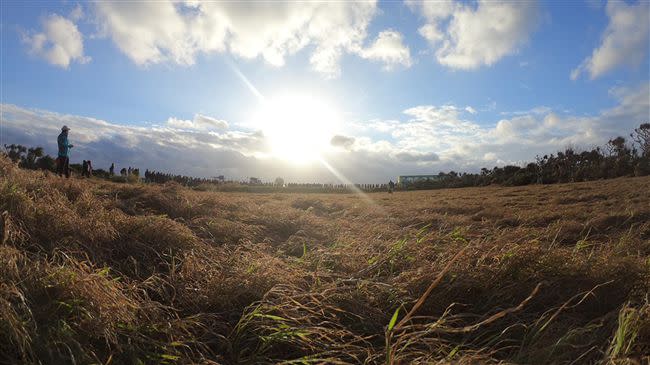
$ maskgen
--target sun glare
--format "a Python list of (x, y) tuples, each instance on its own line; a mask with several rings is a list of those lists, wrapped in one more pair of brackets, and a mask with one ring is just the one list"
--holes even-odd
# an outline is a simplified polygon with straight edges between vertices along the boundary
[(267, 100), (255, 116), (255, 124), (262, 130), (270, 145), (272, 156), (295, 163), (303, 164), (318, 160), (330, 146), (330, 141), (340, 121), (338, 112), (334, 107), (314, 98), (306, 96), (283, 96)]

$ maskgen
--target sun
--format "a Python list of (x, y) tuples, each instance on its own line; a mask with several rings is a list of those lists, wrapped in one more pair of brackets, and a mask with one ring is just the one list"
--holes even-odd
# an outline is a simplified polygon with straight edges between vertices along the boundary
[(285, 95), (266, 100), (254, 117), (255, 123), (263, 132), (270, 146), (270, 155), (274, 157), (298, 164), (308, 163), (318, 160), (327, 149), (331, 148), (330, 142), (333, 135), (340, 122), (339, 114), (335, 107), (313, 97), (294, 95)]

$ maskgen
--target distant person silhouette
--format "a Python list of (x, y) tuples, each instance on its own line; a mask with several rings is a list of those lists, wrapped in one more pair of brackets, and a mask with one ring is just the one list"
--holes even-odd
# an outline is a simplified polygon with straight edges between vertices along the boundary
[(87, 166), (85, 170), (86, 174), (86, 177), (90, 178), (92, 176), (92, 172), (93, 168), (92, 167), (92, 162), (89, 160), (87, 160)]
[(127, 176), (127, 170), (126, 168), (122, 168), (120, 171), (120, 175), (123, 176)]
[(111, 163), (111, 165), (109, 169), (109, 175), (112, 176), (114, 175), (114, 163)]
[(394, 190), (395, 186), (395, 183), (391, 180), (390, 179), (388, 186), (389, 187), (388, 192), (392, 194)]
[(58, 147), (58, 156), (56, 161), (57, 171), (57, 175), (61, 177), (61, 176), (65, 175), (67, 179), (70, 177), (69, 158), (70, 149), (74, 146), (68, 142), (68, 132), (70, 129), (65, 124), (62, 128), (62, 130), (57, 139)]
[(82, 165), (82, 177), (86, 177), (87, 169), (88, 165), (86, 160), (83, 160)]

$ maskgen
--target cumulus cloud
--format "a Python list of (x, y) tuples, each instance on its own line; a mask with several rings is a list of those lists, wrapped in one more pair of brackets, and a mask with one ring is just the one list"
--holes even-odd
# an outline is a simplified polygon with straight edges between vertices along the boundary
[(460, 108), (452, 105), (435, 106), (429, 105), (419, 106), (403, 110), (407, 119), (386, 124), (379, 121), (370, 122), (364, 130), (377, 131), (371, 126), (376, 123), (382, 128), (389, 126), (390, 140), (358, 137), (355, 152), (379, 153), (393, 156), (399, 161), (405, 163), (403, 169), (409, 166), (406, 162), (418, 161), (418, 165), (409, 167), (415, 172), (422, 172), (417, 168), (428, 168), (430, 173), (445, 170), (478, 170), (487, 163), (516, 164), (534, 160), (536, 154), (552, 153), (570, 146), (577, 148), (591, 148), (604, 144), (611, 138), (618, 135), (626, 135), (634, 128), (647, 119), (650, 114), (650, 85), (643, 84), (634, 88), (615, 88), (610, 91), (611, 96), (619, 102), (617, 106), (591, 116), (576, 116), (556, 113), (551, 108), (542, 106), (523, 112), (508, 113), (509, 117), (498, 120), (492, 125), (482, 125), (464, 118)]
[(42, 146), (51, 154), (56, 153), (56, 138), (63, 123), (71, 128), (70, 137), (74, 142), (73, 159), (92, 159), (97, 167), (108, 166), (112, 161), (122, 166), (127, 165), (201, 176), (212, 176), (218, 169), (237, 176), (239, 171), (245, 171), (254, 164), (256, 154), (269, 151), (262, 133), (255, 131), (229, 131), (220, 133), (212, 131), (197, 133), (193, 131), (160, 126), (152, 127), (121, 125), (89, 117), (62, 114), (42, 110), (26, 109), (12, 104), (2, 104), (3, 116), (0, 138), (3, 143), (22, 143)]
[[(491, 124), (477, 124), (463, 108), (452, 105), (435, 106), (431, 105), (417, 106), (403, 111), (403, 119), (386, 121), (374, 120), (366, 123), (354, 133), (338, 134), (330, 142), (335, 148), (325, 151), (321, 157), (350, 180), (356, 182), (381, 182), (402, 174), (422, 174), (443, 171), (476, 171), (491, 164), (518, 164), (534, 160), (536, 154), (552, 153), (569, 146), (576, 148), (590, 148), (604, 144), (612, 137), (626, 135), (650, 116), (650, 85), (644, 83), (638, 87), (614, 88), (609, 91), (618, 105), (591, 116), (575, 116), (555, 113), (551, 108), (533, 108), (528, 114), (510, 115)], [(2, 122), (0, 126), (0, 143), (18, 143), (43, 146), (50, 155), (56, 152), (56, 137), (63, 123), (71, 127), (70, 137), (74, 144), (73, 161), (90, 158), (98, 168), (114, 162), (120, 166), (132, 166), (199, 176), (225, 175), (231, 178), (260, 177), (269, 180), (281, 175), (287, 181), (320, 182), (337, 182), (336, 178), (328, 169), (316, 162), (297, 168), (289, 162), (270, 157), (269, 142), (263, 132), (240, 130), (202, 130), (164, 126), (137, 126), (121, 125), (93, 118), (23, 108), (2, 103)]]
[(496, 1), (478, 0), (476, 4), (467, 4), (454, 0), (435, 1), (407, 0), (407, 4), (413, 11), (422, 15), (426, 22), (418, 31), (436, 49), (435, 56), (440, 64), (457, 69), (475, 69), (484, 65), (489, 66), (506, 56), (516, 52), (518, 47), (527, 41), (530, 34), (535, 28), (538, 22), (538, 7), (536, 2), (524, 1)]
[(499, 121), (493, 131), (493, 135), (500, 140), (509, 140), (515, 137), (521, 136), (525, 132), (534, 128), (537, 124), (537, 120), (531, 115), (524, 116), (518, 116), (511, 119), (504, 119)]
[(650, 86), (646, 84), (635, 88), (616, 89), (612, 90), (612, 96), (618, 101), (618, 105), (593, 116), (561, 116), (551, 111), (544, 113), (517, 116), (509, 120), (503, 120), (499, 122), (494, 130), (488, 131), (488, 136), (497, 138), (501, 145), (512, 147), (517, 146), (520, 150), (515, 150), (510, 156), (518, 154), (528, 159), (532, 153), (549, 152), (569, 146), (575, 146), (581, 148), (589, 148), (606, 143), (610, 138), (620, 135), (626, 135), (650, 116)]
[(646, 1), (640, 1), (636, 4), (629, 4), (619, 0), (611, 0), (607, 3), (606, 10), (609, 21), (608, 25), (603, 34), (600, 46), (592, 51), (592, 55), (588, 57), (576, 68), (570, 74), (570, 79), (575, 80), (583, 73), (588, 73), (591, 79), (595, 79), (616, 68), (625, 65), (633, 67), (637, 66), (644, 60), (648, 53), (650, 38), (650, 4)]
[(333, 136), (330, 142), (331, 145), (337, 147), (342, 147), (348, 149), (349, 149), (353, 146), (355, 142), (355, 138), (341, 135), (337, 135)]
[[(79, 162), (83, 159), (92, 159), (94, 167), (107, 169), (113, 161), (118, 168), (129, 166), (160, 171), (206, 177), (224, 175), (230, 179), (246, 179), (252, 176), (271, 181), (279, 176), (290, 182), (341, 182), (325, 166), (316, 161), (298, 168), (292, 163), (268, 156), (269, 146), (264, 134), (258, 131), (200, 132), (171, 128), (164, 126), (138, 126), (117, 124), (89, 117), (62, 114), (43, 110), (28, 109), (9, 104), (1, 104), (3, 112), (0, 128), (0, 143), (17, 143), (33, 146), (43, 146), (48, 154), (56, 154), (56, 138), (63, 123), (71, 127), (70, 138), (75, 146), (72, 151), (72, 162)], [(420, 167), (416, 162), (401, 162), (380, 146), (391, 146), (386, 142), (373, 142), (374, 148), (370, 147), (357, 151), (341, 149), (325, 153), (322, 157), (342, 174), (355, 182), (373, 182), (386, 181), (403, 171), (425, 172), (427, 166)]]
[(383, 62), (385, 70), (390, 70), (399, 65), (407, 68), (411, 66), (412, 63), (409, 46), (404, 45), (402, 33), (392, 30), (387, 30), (380, 32), (376, 40), (368, 47), (359, 51), (360, 56), (363, 58)]
[(391, 134), (395, 141), (395, 148), (401, 150), (418, 151), (422, 153), (434, 152), (443, 159), (463, 148), (468, 144), (476, 143), (480, 137), (481, 127), (475, 122), (461, 118), (462, 109), (452, 105), (435, 106), (431, 105), (425, 105), (406, 109), (402, 112), (410, 118), (396, 125)]
[(340, 72), (339, 60), (344, 53), (358, 53), (366, 36), (366, 30), (376, 11), (376, 1), (352, 2), (187, 2), (181, 4), (171, 0), (151, 2), (97, 2), (95, 8), (96, 17), (103, 35), (110, 37), (120, 50), (136, 63), (142, 65), (169, 61), (186, 65), (193, 64), (198, 53), (229, 52), (240, 57), (250, 59), (260, 57), (271, 65), (280, 66), (284, 64), (286, 56), (293, 54), (309, 46), (311, 50), (310, 61), (313, 69), (328, 76), (337, 76)]
[[(71, 20), (56, 14), (51, 14), (42, 20), (42, 32), (31, 32), (23, 35), (22, 39), (24, 43), (28, 45), (30, 53), (45, 59), (50, 64), (64, 68), (68, 68), (71, 62), (86, 63), (90, 61), (90, 57), (84, 55), (83, 36), (76, 26)], [(75, 20), (81, 10), (74, 10), (71, 15)]]
[(193, 120), (184, 120), (173, 117), (171, 117), (167, 120), (166, 125), (172, 128), (182, 129), (197, 130), (228, 129), (228, 123), (224, 120), (222, 120), (200, 114), (196, 114)]

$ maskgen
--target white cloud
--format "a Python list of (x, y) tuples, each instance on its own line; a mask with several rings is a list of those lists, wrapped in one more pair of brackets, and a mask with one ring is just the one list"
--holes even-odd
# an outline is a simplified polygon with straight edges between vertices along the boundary
[(493, 135), (499, 140), (509, 140), (522, 135), (528, 130), (532, 129), (537, 126), (537, 121), (534, 117), (530, 115), (524, 116), (518, 116), (511, 119), (505, 119), (498, 121), (496, 126), (493, 131)]
[(392, 30), (386, 30), (381, 32), (380, 32), (376, 40), (367, 48), (360, 50), (359, 53), (362, 58), (380, 61), (384, 63), (384, 70), (392, 70), (397, 64), (409, 68), (412, 64), (409, 46), (404, 46), (402, 33)]
[(433, 152), (441, 160), (448, 160), (452, 154), (456, 154), (458, 150), (462, 150), (467, 143), (477, 143), (481, 137), (481, 128), (477, 123), (460, 118), (462, 109), (452, 105), (435, 106), (425, 105), (407, 109), (402, 112), (411, 119), (395, 124), (390, 134), (393, 139), (392, 150), (397, 152), (406, 151), (424, 154)]
[[(76, 25), (70, 20), (56, 14), (52, 14), (42, 20), (42, 33), (31, 32), (31, 34), (23, 34), (23, 42), (29, 46), (31, 53), (43, 58), (50, 64), (64, 68), (68, 68), (71, 62), (86, 63), (90, 61), (90, 57), (84, 56), (83, 36), (79, 31)], [(74, 17), (78, 11), (74, 10), (72, 16)]]
[(339, 60), (344, 53), (354, 53), (360, 51), (370, 21), (376, 13), (376, 1), (357, 2), (189, 2), (181, 4), (173, 1), (158, 1), (154, 2), (100, 2), (96, 4), (95, 10), (101, 33), (111, 38), (122, 52), (139, 65), (169, 61), (186, 65), (194, 64), (197, 53), (228, 52), (239, 57), (249, 59), (261, 57), (271, 65), (280, 66), (284, 64), (286, 56), (293, 54), (309, 46), (311, 50), (310, 61), (313, 69), (329, 76), (337, 76), (340, 72)]
[[(568, 146), (580, 149), (603, 145), (611, 138), (620, 135), (625, 136), (650, 116), (650, 85), (645, 83), (635, 88), (613, 88), (610, 93), (617, 102), (616, 106), (591, 116), (574, 116), (556, 113), (547, 108), (532, 108), (530, 113), (502, 119), (491, 125), (481, 125), (465, 118), (464, 109), (453, 105), (434, 106), (426, 105), (406, 109), (402, 120), (368, 121), (354, 133), (339, 134), (331, 143), (345, 148), (332, 148), (321, 156), (344, 175), (354, 182), (380, 182), (400, 174), (436, 173), (440, 171), (477, 171), (492, 164), (517, 164), (534, 160), (535, 155), (553, 153)], [(120, 166), (132, 166), (199, 176), (225, 175), (234, 178), (253, 176), (269, 179), (281, 176), (287, 181), (337, 182), (328, 170), (316, 162), (298, 169), (290, 163), (269, 157), (269, 143), (262, 132), (239, 130), (218, 131), (164, 126), (142, 127), (116, 124), (92, 118), (23, 108), (3, 103), (0, 143), (17, 143), (43, 146), (50, 155), (56, 151), (56, 137), (63, 123), (71, 127), (70, 137), (75, 146), (72, 157), (74, 162), (89, 158), (98, 168), (114, 162)], [(195, 126), (195, 120), (187, 122)]]
[(224, 132), (187, 130), (160, 126), (145, 127), (116, 124), (88, 117), (61, 114), (42, 110), (27, 109), (9, 104), (2, 104), (2, 132), (0, 138), (2, 143), (18, 143), (43, 146), (48, 153), (52, 154), (56, 153), (56, 138), (63, 123), (71, 128), (70, 138), (75, 146), (72, 151), (72, 162), (83, 159), (91, 159), (97, 168), (110, 165), (111, 161), (121, 166), (132, 166), (199, 176), (214, 176), (218, 170), (230, 176), (240, 177), (252, 172), (257, 164), (256, 154), (268, 152), (268, 145), (263, 135), (255, 131), (228, 131)]
[(650, 38), (650, 4), (646, 1), (640, 1), (636, 4), (627, 4), (623, 1), (617, 0), (610, 0), (606, 7), (606, 12), (609, 19), (609, 23), (602, 36), (602, 41), (599, 47), (593, 50), (592, 55), (588, 57), (576, 68), (570, 74), (570, 79), (575, 80), (583, 73), (588, 73), (591, 79), (595, 79), (616, 68), (625, 65), (633, 67), (637, 66), (644, 60), (648, 53)]
[(221, 120), (211, 117), (199, 114), (196, 114), (193, 120), (184, 120), (173, 117), (171, 117), (167, 120), (166, 125), (172, 128), (194, 130), (228, 129), (228, 124), (225, 120)]
[[(592, 148), (606, 143), (610, 138), (620, 135), (624, 136), (647, 119), (650, 114), (650, 85), (644, 84), (636, 88), (614, 88), (609, 92), (618, 102), (617, 106), (592, 116), (573, 116), (555, 113), (551, 108), (544, 106), (533, 108), (528, 111), (507, 113), (512, 117), (499, 120), (493, 125), (481, 125), (461, 117), (460, 108), (452, 105), (435, 106), (427, 105), (410, 108), (403, 111), (410, 119), (388, 123), (373, 121), (366, 125), (366, 131), (374, 131), (389, 125), (392, 138), (389, 142), (383, 139), (375, 141), (368, 137), (356, 137), (358, 142), (355, 152), (382, 153), (396, 157), (404, 151), (422, 155), (433, 153), (440, 158), (419, 162), (418, 167), (428, 166), (430, 170), (461, 170), (468, 169), (476, 171), (488, 161), (500, 164), (517, 164), (533, 160), (537, 154), (553, 153), (569, 146), (576, 148)], [(413, 160), (408, 157), (400, 161)]]
[(461, 109), (453, 105), (444, 105), (439, 107), (430, 105), (411, 107), (403, 111), (404, 114), (414, 117), (412, 121), (423, 122), (425, 123), (433, 129), (442, 127), (460, 132), (468, 132), (476, 128), (477, 124), (458, 118), (462, 109)]
[(535, 1), (496, 1), (478, 0), (476, 4), (467, 4), (452, 0), (440, 1), (428, 1), (408, 0), (407, 4), (413, 11), (419, 12), (428, 22), (419, 29), (420, 34), (436, 49), (435, 56), (440, 64), (457, 69), (475, 69), (484, 65), (490, 66), (506, 56), (516, 52), (518, 47), (527, 41), (529, 35), (535, 28), (538, 22), (538, 8)]
[(195, 114), (194, 122), (200, 125), (205, 125), (212, 128), (225, 129), (229, 128), (228, 127), (228, 123), (224, 120), (222, 120), (207, 116), (199, 114), (197, 114), (196, 116)]
[(494, 161), (498, 160), (498, 156), (495, 153), (491, 152), (487, 152), (489, 153), (485, 153), (483, 157), (483, 160), (488, 161)]
[(465, 111), (466, 111), (471, 114), (476, 114), (477, 112), (474, 108), (470, 106), (466, 106)]
[(556, 114), (554, 113), (548, 113), (544, 118), (543, 123), (544, 127), (548, 128), (552, 128), (559, 127), (561, 122), (561, 118)]

